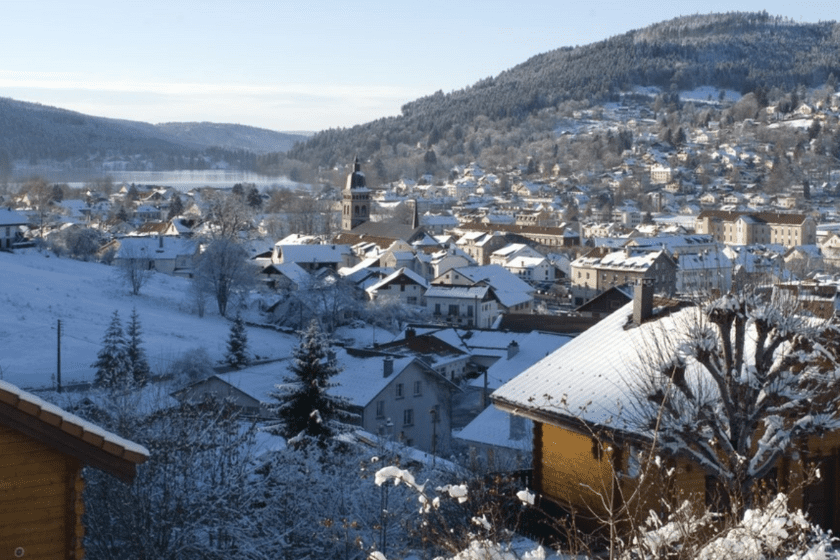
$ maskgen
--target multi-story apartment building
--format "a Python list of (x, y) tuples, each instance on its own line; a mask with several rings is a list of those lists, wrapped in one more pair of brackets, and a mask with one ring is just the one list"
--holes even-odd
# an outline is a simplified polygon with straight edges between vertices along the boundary
[(804, 214), (763, 212), (746, 212), (715, 210), (706, 210), (699, 214), (695, 222), (695, 231), (699, 234), (710, 234), (718, 241), (730, 245), (775, 244), (791, 247), (816, 243), (816, 223), (812, 217)]

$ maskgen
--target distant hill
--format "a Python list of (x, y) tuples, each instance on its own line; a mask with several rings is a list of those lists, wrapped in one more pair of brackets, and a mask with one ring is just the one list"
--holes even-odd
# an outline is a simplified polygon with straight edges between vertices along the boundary
[(300, 134), (291, 134), (234, 124), (202, 123), (170, 123), (155, 125), (143, 122), (103, 118), (58, 108), (0, 97), (0, 164), (4, 160), (51, 160), (67, 162), (77, 166), (112, 158), (128, 157), (153, 163), (155, 169), (164, 169), (168, 166), (180, 166), (184, 160), (191, 158), (193, 162), (204, 152), (211, 151), (216, 159), (227, 159), (246, 164), (258, 155), (273, 152), (285, 152), (296, 142), (307, 138)]
[(184, 142), (205, 147), (218, 147), (230, 150), (246, 150), (259, 154), (274, 152), (287, 152), (296, 142), (305, 140), (307, 136), (301, 134), (278, 132), (270, 130), (235, 124), (224, 124), (205, 122), (198, 123), (167, 123), (155, 125), (156, 129), (163, 131), (178, 142)]
[[(508, 70), (451, 93), (438, 92), (403, 105), (400, 116), (386, 118), (347, 129), (331, 129), (320, 132), (288, 151), (288, 158), (313, 166), (331, 167), (351, 161), (355, 153), (374, 164), (379, 175), (390, 180), (396, 172), (420, 169), (440, 156), (469, 160), (491, 150), (500, 130), (507, 135), (544, 111), (612, 100), (638, 86), (656, 86), (665, 93), (707, 86), (744, 93), (777, 89), (789, 92), (800, 86), (817, 87), (840, 78), (840, 25), (834, 22), (799, 23), (762, 12), (695, 15), (670, 20), (586, 46), (563, 48), (540, 54)], [(434, 150), (435, 155), (413, 154), (396, 170), (387, 169), (399, 145)], [(534, 136), (533, 130), (524, 130), (518, 145)]]

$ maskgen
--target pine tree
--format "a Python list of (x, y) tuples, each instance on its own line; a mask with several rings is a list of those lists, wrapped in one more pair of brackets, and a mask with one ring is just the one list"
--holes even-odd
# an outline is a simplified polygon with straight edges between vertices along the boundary
[(129, 365), (130, 376), (129, 377), (135, 385), (142, 386), (148, 382), (150, 375), (150, 368), (142, 345), (141, 334), (141, 328), (138, 315), (135, 308), (132, 312), (131, 319), (127, 329), (127, 340), (126, 353)]
[(104, 335), (101, 349), (97, 355), (98, 359), (92, 366), (96, 369), (95, 378), (95, 384), (104, 387), (123, 387), (129, 384), (131, 372), (126, 350), (126, 342), (118, 312), (114, 310), (111, 322)]
[(269, 408), (281, 421), (268, 430), (290, 439), (306, 435), (312, 437), (323, 443), (336, 433), (343, 430), (345, 423), (354, 417), (347, 410), (347, 399), (328, 394), (328, 390), (336, 385), (329, 380), (341, 371), (330, 351), (330, 342), (320, 329), (317, 323), (314, 319), (306, 330), (302, 332), (300, 342), (293, 352), (293, 360), (289, 368), (290, 373), (270, 396), (279, 402)]
[(237, 315), (231, 327), (229, 339), (227, 343), (227, 351), (225, 361), (231, 366), (237, 368), (245, 366), (250, 362), (247, 352), (247, 335), (244, 323), (240, 315)]

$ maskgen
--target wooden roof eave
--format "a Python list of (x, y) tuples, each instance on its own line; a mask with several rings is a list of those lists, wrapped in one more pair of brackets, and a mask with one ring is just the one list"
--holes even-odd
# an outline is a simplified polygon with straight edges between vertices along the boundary
[[(77, 426), (68, 426), (68, 430), (62, 429), (62, 421), (59, 416), (54, 424), (28, 413), (13, 405), (0, 401), (0, 423), (20, 432), (40, 442), (57, 451), (76, 458), (82, 463), (110, 473), (126, 483), (132, 483), (136, 475), (136, 464), (144, 462), (147, 457), (132, 452), (112, 443), (94, 433), (86, 432)], [(69, 431), (73, 427), (80, 433), (75, 435)]]

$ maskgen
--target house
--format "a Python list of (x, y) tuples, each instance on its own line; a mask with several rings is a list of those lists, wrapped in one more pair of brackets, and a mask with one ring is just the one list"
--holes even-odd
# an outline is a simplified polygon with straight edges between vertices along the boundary
[(499, 300), (492, 288), (486, 285), (469, 287), (444, 285), (432, 285), (425, 292), (426, 307), (436, 321), (440, 321), (450, 325), (467, 326), (482, 328), (490, 328), (494, 321), (501, 315)]
[(492, 287), (499, 306), (499, 313), (531, 313), (533, 309), (534, 297), (534, 288), (518, 276), (501, 266), (497, 265), (488, 265), (486, 266), (477, 266), (463, 267), (446, 271), (443, 275), (437, 277), (432, 281), (432, 285), (443, 286), (477, 286), (484, 285)]
[(312, 276), (305, 270), (295, 263), (288, 263), (284, 264), (270, 264), (262, 268), (257, 276), (269, 287), (278, 291), (296, 291), (308, 287), (312, 281)]
[(85, 482), (82, 476), (83, 467), (88, 466), (105, 471), (129, 484), (136, 476), (136, 466), (146, 461), (150, 455), (147, 449), (100, 428), (0, 379), (0, 495), (0, 558), (49, 558), (78, 559), (84, 556), (83, 539), (85, 532), (83, 522), (84, 504), (82, 498)]
[(457, 246), (465, 252), (479, 264), (484, 265), (490, 263), (490, 258), (492, 253), (506, 245), (507, 241), (503, 235), (494, 233), (489, 233), (482, 231), (473, 231), (465, 234), (456, 242)]
[(328, 245), (296, 244), (284, 244), (278, 243), (273, 247), (272, 262), (276, 264), (296, 263), (302, 268), (310, 273), (323, 268), (328, 268), (336, 272), (340, 267), (350, 266), (353, 259), (353, 254), (349, 246), (332, 244)]
[[(336, 361), (341, 372), (329, 380), (335, 385), (329, 391), (333, 394), (347, 399), (350, 410), (358, 416), (357, 423), (364, 431), (400, 440), (407, 445), (432, 453), (447, 451), (450, 446), (452, 395), (459, 390), (456, 386), (422, 361), (414, 357), (393, 356), (377, 352), (348, 349), (336, 349)], [(229, 399), (246, 413), (266, 419), (265, 404), (277, 403), (270, 395), (287, 373), (283, 367), (274, 363), (248, 367), (234, 372), (216, 375), (188, 386), (173, 394), (179, 401), (200, 402), (208, 393)]]
[[(660, 497), (712, 506), (718, 491), (718, 481), (698, 464), (681, 455), (667, 464), (673, 469), (666, 488), (655, 486), (654, 477), (640, 477), (639, 451), (649, 448), (653, 437), (649, 423), (640, 423), (631, 387), (642, 371), (648, 371), (651, 348), (668, 340), (681, 340), (673, 333), (685, 333), (698, 323), (702, 308), (692, 303), (654, 298), (648, 286), (636, 286), (633, 302), (618, 310), (511, 380), (491, 395), (492, 402), (501, 410), (530, 419), (533, 423), (533, 489), (549, 502), (577, 512), (579, 523), (607, 514), (611, 496), (629, 496), (635, 489), (642, 488), (639, 510), (632, 510), (639, 518), (646, 517)], [(820, 437), (810, 437), (796, 444), (790, 454), (781, 457), (766, 484), (788, 490), (792, 507), (810, 511), (813, 519), (824, 528), (836, 530), (840, 523), (840, 501), (836, 492), (834, 474), (840, 465), (837, 452), (840, 436), (836, 431)], [(815, 486), (802, 488), (797, 481), (803, 480), (803, 464), (817, 466), (830, 475)]]
[(200, 245), (193, 240), (176, 237), (159, 236), (157, 237), (125, 237), (115, 240), (103, 247), (100, 251), (115, 250), (114, 264), (118, 265), (126, 260), (138, 261), (143, 270), (153, 270), (166, 274), (184, 277), (193, 277), (200, 252)]
[(639, 250), (626, 246), (622, 251), (611, 251), (607, 248), (597, 248), (571, 262), (571, 291), (576, 305), (581, 305), (587, 300), (612, 287), (634, 283), (648, 278), (654, 283), (655, 291), (670, 294), (675, 292), (676, 286), (677, 264), (666, 250), (653, 251)]
[(400, 269), (365, 290), (372, 301), (382, 298), (397, 301), (409, 305), (424, 305), (423, 295), (430, 285), (425, 279), (406, 267)]
[(0, 208), (0, 250), (11, 250), (15, 243), (22, 240), (22, 236), (20, 232), (20, 228), (28, 223), (28, 219), (22, 214), (8, 208), (4, 209)]

